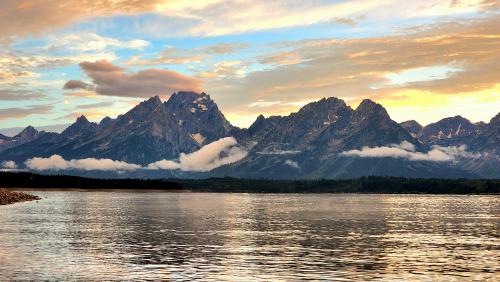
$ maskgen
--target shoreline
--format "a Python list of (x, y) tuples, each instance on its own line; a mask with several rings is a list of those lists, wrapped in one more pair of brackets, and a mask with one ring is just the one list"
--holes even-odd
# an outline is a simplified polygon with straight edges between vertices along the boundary
[(8, 205), (22, 202), (35, 201), (41, 200), (42, 198), (38, 196), (32, 195), (22, 192), (14, 191), (14, 189), (10, 189), (0, 188), (0, 205)]
[(12, 191), (29, 192), (111, 192), (126, 192), (147, 193), (154, 192), (169, 193), (188, 193), (197, 192), (189, 189), (176, 189), (178, 190), (169, 189), (139, 188), (9, 188), (8, 190)]
[(11, 191), (26, 192), (70, 192), (93, 193), (204, 193), (223, 194), (227, 193), (232, 194), (278, 194), (282, 195), (291, 194), (296, 194), (313, 195), (317, 194), (358, 195), (411, 195), (446, 196), (500, 196), (500, 193), (472, 193), (466, 194), (460, 193), (438, 193), (440, 194), (432, 193), (410, 192), (366, 192), (289, 192), (270, 192), (248, 191), (215, 191), (200, 189), (185, 189), (173, 190), (167, 189), (135, 188), (55, 188), (7, 188)]

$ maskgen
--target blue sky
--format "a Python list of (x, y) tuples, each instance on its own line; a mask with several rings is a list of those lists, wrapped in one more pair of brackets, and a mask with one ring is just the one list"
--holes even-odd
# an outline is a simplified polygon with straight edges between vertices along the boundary
[[(338, 96), (354, 107), (364, 98), (370, 98), (384, 105), (395, 120), (416, 119), (424, 125), (449, 115), (461, 114), (474, 121), (487, 121), (500, 110), (499, 54), (500, 42), (498, 4), (494, 1), (444, 1), (428, 0), (415, 3), (388, 0), (330, 1), (172, 1), (152, 0), (137, 2), (127, 0), (84, 3), (74, 0), (32, 1), (8, 0), (0, 3), (0, 25), (9, 27), (0, 32), (0, 128), (69, 123), (84, 113), (90, 120), (97, 121), (108, 115), (114, 117), (154, 94), (167, 99), (172, 92), (182, 90), (204, 91), (210, 94), (233, 124), (244, 127), (249, 125), (260, 112), (266, 115), (283, 115), (297, 110), (306, 103), (323, 97)], [(64, 87), (68, 81), (80, 81), (77, 87)]]

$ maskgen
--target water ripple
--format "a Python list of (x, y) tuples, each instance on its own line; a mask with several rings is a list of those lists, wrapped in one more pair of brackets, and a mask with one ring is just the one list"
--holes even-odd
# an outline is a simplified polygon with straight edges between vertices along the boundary
[(339, 281), (382, 280), (398, 280), (495, 281), (499, 272), (500, 239), (499, 235), (500, 199), (496, 196), (330, 195), (209, 194), (40, 192), (36, 194), (46, 198), (38, 203), (23, 203), (0, 208), (0, 280), (107, 280), (242, 281), (335, 280)]

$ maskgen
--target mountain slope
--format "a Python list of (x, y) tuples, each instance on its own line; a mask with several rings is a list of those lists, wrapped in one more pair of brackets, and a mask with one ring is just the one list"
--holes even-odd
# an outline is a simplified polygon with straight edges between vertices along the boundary
[(46, 132), (38, 132), (34, 127), (30, 126), (28, 126), (23, 130), (19, 133), (13, 137), (8, 137), (0, 134), (0, 152), (7, 150), (32, 141), (36, 139), (40, 136), (44, 134)]
[[(236, 138), (240, 147), (244, 148), (246, 157), (208, 172), (194, 172), (178, 170), (134, 171), (126, 174), (131, 177), (197, 177), (228, 176), (248, 178), (304, 179), (329, 178), (349, 178), (367, 175), (384, 175), (414, 177), (500, 177), (500, 114), (493, 118), (488, 124), (480, 123), (475, 124), (459, 116), (444, 119), (424, 127), (412, 120), (399, 124), (391, 119), (384, 107), (370, 100), (363, 100), (354, 111), (341, 99), (331, 97), (307, 104), (298, 111), (287, 116), (258, 117), (248, 129), (233, 127), (225, 118), (214, 101), (206, 93), (181, 92), (172, 94), (169, 100), (162, 102), (158, 96), (142, 102), (124, 114), (114, 119), (106, 117), (97, 124), (82, 116), (60, 134), (39, 132), (30, 126), (15, 137), (0, 136), (0, 161), (12, 160), (21, 166), (28, 159), (35, 157), (47, 157), (57, 154), (66, 159), (105, 158), (139, 164), (144, 166), (160, 160), (175, 160), (182, 154), (192, 153), (221, 138), (231, 136)], [(445, 147), (440, 154), (446, 154), (447, 148), (458, 157), (451, 157), (451, 161), (435, 161), (431, 158), (416, 160), (409, 157), (413, 154), (422, 157), (437, 146)], [(71, 173), (102, 177), (121, 176), (109, 172), (74, 171)], [(378, 155), (350, 155), (344, 153), (354, 150), (360, 151), (374, 147)], [(472, 153), (466, 152), (462, 145), (466, 145)]]
[[(52, 135), (48, 138), (36, 140), (30, 145), (5, 152), (2, 157), (23, 162), (29, 157), (45, 157), (56, 153), (67, 159), (94, 158), (106, 158), (145, 165), (163, 159), (171, 159), (176, 158), (182, 153), (193, 152), (205, 144), (227, 136), (232, 127), (207, 94), (199, 94), (191, 92), (180, 92), (173, 95), (168, 102), (163, 103), (158, 96), (150, 98), (114, 120), (106, 117), (98, 124), (89, 122), (84, 116), (78, 118), (75, 123), (70, 126), (59, 135)], [(199, 110), (191, 112), (193, 107)]]
[(418, 121), (413, 120), (410, 120), (400, 123), (401, 127), (402, 127), (408, 131), (412, 136), (413, 137), (417, 138), (420, 134), (423, 128), (424, 127), (417, 122)]
[(416, 177), (471, 177), (474, 175), (451, 166), (428, 162), (415, 162), (401, 159), (389, 158), (367, 158), (345, 157), (339, 155), (345, 151), (367, 147), (384, 146), (390, 144), (399, 144), (404, 141), (411, 143), (418, 149), (423, 149), (422, 145), (409, 133), (397, 123), (391, 120), (386, 110), (380, 105), (370, 100), (364, 100), (354, 111), (341, 100), (334, 98), (328, 98), (307, 105), (298, 112), (285, 117), (271, 117), (266, 119), (260, 115), (255, 122), (248, 130), (249, 139), (242, 142), (258, 142), (251, 150), (248, 157), (233, 165), (216, 169), (212, 175), (219, 176), (229, 175), (237, 177), (285, 179), (290, 178), (340, 178), (357, 177), (365, 175), (386, 175)]
[(423, 143), (431, 145), (449, 146), (468, 143), (477, 136), (481, 128), (481, 127), (460, 116), (454, 116), (456, 117), (445, 118), (435, 123), (431, 123), (423, 128), (418, 137)]

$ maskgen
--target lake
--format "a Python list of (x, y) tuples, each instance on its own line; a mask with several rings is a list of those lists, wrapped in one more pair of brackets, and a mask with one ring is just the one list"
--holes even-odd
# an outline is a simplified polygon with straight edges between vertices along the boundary
[(96, 192), (32, 192), (44, 198), (38, 202), (28, 202), (7, 206), (0, 206), (0, 280), (164, 280), (187, 281), (195, 279), (207, 281), (334, 280), (465, 280), (496, 280), (500, 271), (500, 196), (353, 195), (347, 194), (251, 194)]

